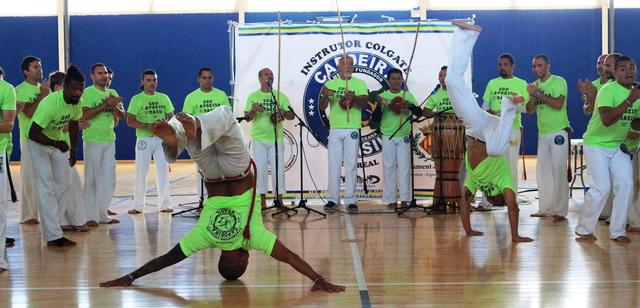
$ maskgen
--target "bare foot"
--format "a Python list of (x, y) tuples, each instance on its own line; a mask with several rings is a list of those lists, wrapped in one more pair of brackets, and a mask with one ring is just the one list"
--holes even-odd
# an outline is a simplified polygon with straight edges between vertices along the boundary
[(92, 220), (85, 222), (85, 226), (92, 227), (96, 227), (100, 225), (96, 222), (97, 221)]
[(472, 231), (466, 232), (467, 236), (483, 236), (484, 233), (480, 231), (470, 230)]
[(548, 217), (548, 215), (539, 213), (534, 213), (529, 216), (531, 217)]
[(614, 239), (611, 240), (621, 243), (630, 243), (631, 241), (628, 237), (624, 236), (619, 236)]
[(175, 129), (165, 120), (158, 120), (153, 123), (151, 127), (152, 133), (160, 138), (165, 143), (169, 146), (177, 146), (178, 143), (177, 136)]
[(197, 135), (197, 122), (196, 118), (190, 115), (185, 113), (180, 112), (176, 114), (176, 119), (182, 123), (187, 139), (195, 139)]
[(107, 215), (117, 215), (117, 213), (113, 211), (112, 212), (109, 208), (107, 211)]
[(90, 231), (90, 227), (88, 226), (75, 226), (74, 224), (72, 231), (75, 232), (86, 232)]
[(132, 285), (133, 281), (133, 280), (130, 275), (125, 275), (125, 276), (118, 278), (114, 280), (103, 282), (98, 285), (101, 287), (127, 287)]
[(629, 232), (640, 232), (640, 227), (634, 227), (628, 226), (630, 227), (627, 227), (626, 231)]
[(535, 241), (533, 239), (528, 237), (517, 236), (512, 238), (512, 242), (517, 242), (515, 243), (522, 242), (531, 242)]
[(321, 279), (315, 283), (311, 290), (312, 292), (320, 290), (332, 293), (342, 292), (346, 290), (345, 286), (340, 285), (336, 285), (329, 282), (323, 278)]
[(61, 226), (62, 231), (73, 231), (73, 227), (75, 226), (69, 225), (63, 225), (65, 226)]
[(135, 209), (132, 209), (128, 211), (128, 214), (138, 214), (142, 213), (142, 212)]
[(470, 30), (480, 32), (482, 31), (482, 28), (480, 26), (472, 24), (462, 20), (456, 20), (452, 21), (452, 24), (457, 26), (464, 30)]
[(34, 218), (33, 218), (26, 220), (22, 222), (21, 223), (21, 224), (32, 225), (39, 224), (39, 223), (38, 219)]
[(47, 246), (52, 247), (56, 247), (75, 246), (76, 244), (76, 242), (70, 240), (64, 237), (61, 237), (61, 238), (47, 242)]
[(163, 209), (159, 212), (166, 213), (172, 213), (174, 210), (171, 208), (166, 208), (168, 209)]
[(584, 241), (593, 241), (597, 240), (597, 237), (595, 235), (591, 234), (580, 234), (576, 232), (574, 233), (578, 236), (577, 240)]
[(102, 224), (117, 224), (121, 222), (117, 219), (111, 219), (107, 221), (103, 221), (99, 222)]
[(554, 223), (555, 222), (567, 221), (566, 220), (568, 219), (564, 216), (556, 215), (552, 215)]

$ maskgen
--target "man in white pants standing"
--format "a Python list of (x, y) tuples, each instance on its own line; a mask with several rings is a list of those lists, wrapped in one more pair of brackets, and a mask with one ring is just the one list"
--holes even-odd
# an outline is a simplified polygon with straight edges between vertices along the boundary
[(38, 208), (39, 208), (37, 196), (33, 193), (35, 189), (34, 182), (33, 166), (29, 152), (28, 142), (27, 142), (33, 114), (41, 101), (50, 93), (48, 82), (41, 82), (43, 79), (43, 67), (39, 58), (32, 56), (26, 56), (21, 63), (21, 70), (26, 80), (15, 88), (17, 101), (16, 106), (20, 132), (21, 164), (20, 176), (21, 182), (20, 195), (21, 215), (20, 222), (26, 224), (38, 224)]
[(538, 212), (530, 215), (534, 217), (552, 217), (556, 220), (564, 220), (568, 212), (568, 201), (567, 164), (569, 135), (568, 137), (569, 122), (567, 114), (567, 84), (564, 78), (551, 74), (549, 59), (543, 53), (534, 57), (532, 64), (532, 71), (538, 79), (527, 86), (527, 90), (531, 97), (526, 107), (529, 113), (537, 112), (537, 123), (539, 134), (538, 141), (536, 177), (538, 186), (539, 206)]
[(524, 102), (524, 98), (516, 93), (503, 96), (501, 102), (500, 117), (490, 114), (479, 107), (471, 90), (464, 80), (464, 74), (470, 62), (471, 53), (481, 30), (479, 26), (470, 24), (460, 21), (451, 22), (461, 28), (455, 30), (451, 48), (452, 54), (449, 59), (448, 72), (445, 82), (448, 88), (450, 100), (457, 116), (463, 121), (465, 128), (467, 151), (466, 159), (467, 178), (464, 184), (464, 195), (460, 202), (460, 214), (463, 227), (467, 236), (476, 236), (484, 234), (472, 229), (470, 219), (470, 205), (473, 201), (477, 190), (481, 190), (489, 202), (496, 204), (502, 203), (507, 205), (512, 242), (530, 242), (534, 239), (520, 236), (518, 231), (519, 210), (516, 199), (515, 190), (505, 153), (508, 146), (510, 135), (518, 104)]
[(614, 68), (615, 82), (608, 83), (598, 93), (593, 114), (583, 138), (584, 142), (584, 151), (588, 167), (587, 169), (591, 183), (591, 187), (585, 195), (584, 207), (574, 232), (583, 240), (597, 240), (594, 234), (598, 219), (613, 185), (614, 199), (609, 229), (610, 238), (618, 242), (631, 242), (626, 235), (626, 227), (628, 210), (631, 203), (634, 189), (631, 156), (628, 149), (624, 143), (630, 130), (630, 123), (638, 117), (640, 89), (636, 83), (637, 71), (634, 60), (629, 57), (623, 56), (615, 61)]
[(16, 92), (12, 85), (3, 80), (2, 68), (0, 68), (0, 111), (1, 115), (0, 122), (0, 272), (8, 269), (8, 263), (5, 252), (6, 245), (7, 213), (8, 206), (7, 189), (8, 178), (7, 177), (7, 165), (5, 165), (8, 145), (11, 141), (11, 132), (14, 125), (16, 114)]
[(89, 127), (83, 130), (83, 149), (85, 165), (84, 174), (85, 181), (83, 191), (88, 226), (96, 226), (100, 223), (118, 223), (119, 221), (108, 216), (107, 211), (111, 203), (116, 180), (115, 141), (116, 137), (114, 129), (120, 118), (124, 119), (125, 114), (122, 103), (122, 99), (114, 89), (107, 88), (108, 74), (106, 66), (101, 63), (96, 63), (91, 68), (91, 77), (93, 85), (85, 89), (82, 99), (83, 120), (89, 121)]
[[(34, 168), (36, 194), (39, 200), (41, 220), (41, 229), (43, 240), (47, 241), (47, 246), (72, 246), (77, 244), (64, 237), (60, 227), (59, 210), (65, 201), (64, 192), (68, 186), (69, 176), (69, 165), (73, 166), (76, 161), (78, 126), (77, 121), (82, 117), (82, 111), (79, 103), (84, 87), (84, 77), (78, 68), (72, 65), (68, 68), (64, 82), (63, 90), (50, 94), (41, 102), (33, 116), (28, 143)], [(63, 129), (67, 124), (69, 128), (70, 145), (65, 141)], [(66, 151), (71, 151), (67, 156)]]
[[(407, 122), (400, 129), (400, 126), (410, 115), (412, 111), (409, 106), (416, 106), (417, 103), (412, 93), (402, 89), (404, 82), (403, 74), (401, 70), (394, 68), (387, 73), (387, 80), (389, 85), (389, 89), (379, 95), (382, 111), (382, 116), (380, 126), (382, 137), (383, 146), (382, 150), (383, 156), (383, 173), (384, 181), (382, 202), (390, 206), (396, 207), (397, 197), (398, 190), (401, 206), (407, 206), (410, 202), (412, 197), (411, 192), (413, 188), (411, 185), (411, 148), (409, 135), (411, 130), (412, 122)], [(423, 112), (416, 107), (421, 114)], [(394, 137), (389, 139), (395, 133)]]
[[(283, 128), (283, 120), (293, 120), (294, 114), (290, 110), (289, 100), (284, 93), (272, 89), (274, 79), (273, 72), (268, 68), (262, 68), (258, 74), (260, 89), (249, 95), (245, 109), (246, 121), (252, 122), (251, 137), (252, 156), (255, 162), (257, 171), (257, 192), (260, 196), (262, 209), (266, 208), (266, 194), (268, 190), (268, 169), (271, 168), (273, 190), (276, 194), (276, 179), (275, 174), (277, 162), (278, 173), (277, 178), (277, 199), (282, 206), (282, 193), (286, 191), (284, 163)], [(278, 152), (278, 161), (276, 162), (275, 151), (276, 145)], [(277, 101), (273, 102), (274, 96)], [(275, 131), (277, 128), (277, 136)]]
[(128, 126), (135, 128), (137, 137), (135, 157), (136, 165), (136, 178), (133, 209), (129, 210), (129, 214), (141, 214), (145, 205), (146, 183), (148, 171), (152, 156), (156, 166), (156, 176), (158, 191), (158, 201), (162, 212), (173, 213), (170, 202), (169, 181), (169, 166), (162, 149), (162, 140), (151, 133), (151, 124), (155, 121), (161, 119), (169, 119), (173, 117), (174, 108), (168, 96), (156, 91), (157, 85), (157, 73), (153, 70), (145, 70), (142, 75), (140, 89), (144, 91), (132, 97), (127, 112), (127, 122)]
[[(527, 90), (527, 82), (513, 75), (515, 68), (515, 62), (513, 56), (507, 53), (499, 55), (498, 62), (498, 68), (500, 76), (489, 81), (486, 87), (483, 97), (483, 109), (487, 110), (492, 114), (499, 115), (502, 103), (502, 97), (511, 95), (512, 93), (516, 93), (524, 97), (526, 102), (529, 98)], [(516, 110), (516, 115), (511, 133), (507, 155), (516, 193), (518, 188), (518, 161), (521, 142), (521, 113), (526, 108), (524, 104), (520, 104)]]
[(340, 199), (341, 170), (344, 165), (345, 172), (345, 193), (344, 200), (348, 211), (355, 213), (358, 209), (355, 191), (357, 172), (357, 156), (360, 136), (359, 131), (362, 126), (361, 121), (361, 109), (368, 100), (368, 90), (365, 82), (352, 76), (354, 69), (354, 59), (345, 55), (338, 61), (339, 76), (326, 82), (322, 90), (319, 107), (322, 111), (330, 106), (330, 127), (328, 145), (328, 158), (329, 162), (328, 185), (329, 194), (325, 210), (338, 210)]
[[(200, 86), (199, 88), (193, 91), (186, 96), (183, 107), (183, 112), (195, 116), (204, 114), (214, 109), (219, 106), (227, 106), (231, 108), (228, 96), (221, 90), (213, 87), (214, 79), (214, 74), (211, 68), (203, 67), (198, 71), (198, 82)], [(202, 177), (198, 171), (197, 163), (196, 166), (196, 183), (198, 194), (198, 196), (202, 196), (204, 201), (206, 198), (206, 191), (203, 191)]]

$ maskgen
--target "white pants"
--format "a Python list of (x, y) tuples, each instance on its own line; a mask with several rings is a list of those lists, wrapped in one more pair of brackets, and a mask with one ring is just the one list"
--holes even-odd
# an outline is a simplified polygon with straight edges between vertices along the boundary
[(595, 230), (599, 215), (603, 208), (606, 200), (611, 191), (611, 177), (613, 177), (614, 199), (610, 227), (609, 225), (610, 237), (612, 239), (625, 235), (628, 209), (630, 205), (633, 194), (633, 182), (632, 165), (630, 157), (618, 148), (614, 149), (605, 149), (592, 147), (585, 145), (584, 152), (588, 167), (587, 169), (591, 185), (585, 196), (584, 205), (575, 230), (579, 234), (593, 234)]
[(4, 269), (8, 269), (8, 261), (6, 257), (5, 250), (6, 235), (7, 223), (7, 212), (8, 204), (7, 187), (8, 179), (6, 170), (8, 167), (6, 164), (5, 155), (7, 154), (3, 153), (0, 156), (0, 268)]
[(341, 170), (344, 165), (345, 181), (345, 191), (344, 200), (345, 204), (357, 204), (357, 198), (355, 195), (355, 191), (357, 172), (357, 156), (360, 138), (358, 129), (345, 129), (331, 128), (329, 133), (328, 148), (329, 169), (328, 184), (329, 195), (327, 199), (339, 205), (340, 197)]
[(162, 146), (162, 140), (154, 135), (153, 137), (137, 138), (135, 155), (136, 175), (136, 179), (134, 197), (134, 209), (140, 211), (144, 209), (146, 193), (146, 184), (149, 167), (152, 157), (156, 167), (156, 179), (158, 195), (158, 202), (161, 209), (166, 209), (171, 208), (169, 186), (169, 165), (166, 159)]
[(399, 137), (395, 137), (390, 140), (388, 136), (382, 135), (383, 143), (382, 147), (383, 161), (383, 168), (384, 186), (382, 203), (394, 203), (398, 200), (396, 192), (399, 190), (400, 194), (400, 201), (411, 201), (411, 169), (410, 159), (411, 151), (409, 141), (409, 136)]
[[(68, 174), (69, 178), (68, 183), (63, 194), (63, 203), (60, 204), (59, 215), (60, 225), (63, 226), (69, 225), (80, 226), (85, 224), (87, 220), (85, 211), (82, 188), (82, 184), (77, 168), (68, 166)], [(65, 153), (68, 159), (69, 153)]]
[[(274, 177), (276, 168), (275, 147), (274, 143), (270, 143), (252, 140), (251, 146), (252, 150), (252, 156), (256, 165), (257, 174), (256, 185), (258, 194), (265, 194), (269, 191), (268, 180), (269, 170), (271, 170), (271, 174), (273, 193), (276, 194), (276, 177)], [(286, 193), (286, 187), (284, 173), (284, 149), (283, 142), (281, 141), (277, 143), (278, 155), (278, 163), (277, 161), (278, 175), (277, 179), (278, 181), (278, 194)]]
[(512, 127), (511, 132), (509, 139), (509, 145), (507, 155), (508, 160), (515, 191), (517, 194), (518, 188), (518, 164), (521, 142), (521, 129)]
[(85, 142), (83, 145), (84, 155), (85, 169), (84, 173), (85, 179), (83, 194), (86, 212), (86, 221), (107, 222), (111, 220), (107, 213), (108, 208), (111, 204), (113, 193), (115, 188), (116, 176), (115, 143), (102, 144)]
[(563, 129), (553, 133), (539, 136), (538, 141), (536, 177), (537, 179), (539, 202), (539, 209), (537, 213), (547, 215), (556, 215), (566, 217), (568, 210), (568, 195), (569, 195), (567, 179), (568, 133)]
[(38, 208), (39, 208), (37, 195), (35, 193), (33, 166), (28, 144), (28, 140), (20, 140), (21, 158), (20, 178), (21, 182), (20, 189), (21, 221), (25, 221), (31, 219), (38, 219)]
[(29, 151), (33, 164), (35, 187), (35, 192), (39, 200), (40, 224), (43, 241), (52, 241), (63, 237), (63, 233), (60, 227), (59, 213), (60, 209), (65, 201), (64, 193), (70, 181), (68, 159), (68, 153), (63, 153), (56, 148), (42, 145), (32, 140), (28, 140)]
[(634, 191), (633, 200), (628, 212), (628, 222), (630, 226), (636, 228), (640, 228), (640, 194), (638, 190), (640, 186), (639, 177), (640, 160), (637, 155), (640, 151), (636, 151), (632, 162), (633, 170)]
[(464, 81), (464, 74), (469, 65), (471, 53), (480, 32), (456, 28), (454, 32), (452, 47), (452, 54), (449, 59), (447, 76), (445, 81), (450, 99), (456, 114), (464, 123), (467, 135), (485, 142), (488, 156), (500, 156), (507, 152), (513, 124), (516, 113), (516, 105), (511, 102), (510, 97), (506, 96), (502, 97), (501, 117), (492, 115), (480, 108), (470, 88)]

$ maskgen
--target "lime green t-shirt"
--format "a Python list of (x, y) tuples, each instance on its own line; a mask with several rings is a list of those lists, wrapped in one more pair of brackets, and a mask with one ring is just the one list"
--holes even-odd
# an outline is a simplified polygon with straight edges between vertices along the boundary
[(583, 136), (584, 144), (588, 146), (611, 149), (619, 147), (625, 141), (630, 128), (630, 124), (633, 119), (638, 117), (638, 111), (640, 108), (640, 100), (636, 100), (627, 110), (618, 121), (606, 128), (602, 121), (598, 109), (601, 107), (617, 107), (627, 98), (631, 90), (624, 87), (617, 82), (611, 82), (601, 88), (597, 95), (595, 105), (594, 111), (590, 120), (586, 131)]
[[(507, 79), (500, 77), (490, 80), (486, 88), (482, 99), (490, 104), (490, 110), (500, 115), (502, 99), (503, 96), (510, 96), (513, 92), (517, 93), (525, 98), (525, 101), (521, 104), (525, 104), (529, 99), (529, 95), (527, 91), (527, 82), (515, 76), (514, 77)], [(516, 116), (514, 120), (514, 128), (522, 128), (521, 119), (521, 112), (516, 110)]]
[(601, 83), (600, 78), (598, 78), (593, 81), (592, 82), (593, 86), (599, 91), (603, 86), (609, 83), (609, 81), (608, 79), (605, 83)]
[(204, 203), (198, 222), (194, 228), (179, 241), (182, 252), (187, 256), (204, 249), (216, 247), (224, 251), (231, 251), (241, 248), (245, 250), (255, 249), (261, 251), (267, 255), (270, 255), (275, 244), (277, 237), (263, 226), (258, 195), (254, 200), (254, 208), (249, 227), (250, 231), (250, 240), (244, 239), (243, 234), (248, 218), (251, 202), (252, 188), (241, 195), (233, 196), (216, 196), (208, 198)]
[[(361, 120), (361, 108), (350, 108), (348, 112), (349, 116), (349, 121), (347, 121), (347, 110), (343, 109), (339, 104), (340, 101), (345, 94), (347, 83), (340, 77), (326, 81), (324, 87), (335, 92), (330, 98), (330, 128), (354, 128), (358, 129), (362, 127)], [(368, 89), (364, 81), (354, 77), (351, 77), (348, 81), (348, 90), (354, 92), (355, 96), (368, 95)]]
[[(266, 111), (256, 113), (255, 117), (252, 121), (251, 134), (251, 139), (263, 142), (274, 142), (274, 126), (270, 118), (272, 114), (276, 112), (276, 105), (273, 101), (273, 95), (269, 92), (262, 92), (261, 90), (257, 90), (248, 97), (246, 106), (245, 107), (245, 112), (250, 112), (254, 104), (260, 104)], [(278, 100), (278, 104), (282, 110), (282, 112), (288, 111), (290, 104), (288, 98), (281, 92), (274, 90), (274, 96), (276, 96)], [(278, 122), (277, 127), (278, 133), (277, 138), (278, 142), (282, 140), (283, 134), (283, 122)]]
[(218, 107), (223, 105), (231, 107), (228, 97), (224, 92), (216, 88), (212, 88), (209, 92), (204, 92), (199, 88), (186, 96), (182, 112), (195, 116), (204, 114)]
[(466, 152), (465, 154), (466, 168), (468, 176), (463, 185), (474, 195), (478, 189), (486, 196), (496, 196), (502, 194), (504, 189), (510, 189), (515, 192), (515, 189), (512, 178), (508, 161), (504, 155), (498, 156), (488, 156), (477, 165), (475, 169), (471, 169)]
[(538, 130), (540, 135), (547, 135), (558, 131), (564, 129), (569, 126), (569, 122), (567, 114), (567, 84), (564, 78), (552, 74), (546, 81), (536, 80), (535, 83), (543, 94), (550, 97), (555, 98), (560, 96), (564, 96), (563, 106), (560, 110), (553, 108), (546, 104), (542, 100), (538, 100), (534, 97), (530, 98), (535, 101), (535, 106), (536, 106)]
[(52, 140), (65, 141), (63, 129), (70, 121), (78, 121), (82, 116), (82, 111), (80, 103), (76, 104), (77, 105), (67, 104), (64, 99), (63, 91), (59, 91), (50, 94), (41, 101), (32, 118), (33, 122), (43, 128), (43, 134)]
[[(0, 79), (0, 111), (7, 111), (16, 110), (16, 93), (14, 87), (10, 84), (2, 79)], [(10, 149), (12, 148), (12, 135), (9, 131), (9, 133), (0, 133), (0, 152), (3, 155), (8, 152), (10, 153)]]
[[(390, 106), (384, 105), (382, 107), (382, 117), (380, 126), (380, 130), (384, 136), (391, 136), (398, 128), (402, 122), (404, 122), (409, 114), (409, 112), (400, 115), (392, 111)], [(385, 91), (378, 96), (389, 102), (396, 97), (402, 97), (404, 91), (393, 93), (390, 91)], [(411, 126), (410, 128), (411, 123), (407, 123), (396, 133), (395, 137), (402, 137), (407, 136), (410, 132)], [(413, 95), (407, 91), (405, 95), (404, 99), (414, 105), (418, 105)]]
[[(132, 97), (127, 112), (132, 115), (136, 116), (137, 121), (147, 124), (153, 123), (155, 121), (161, 119), (165, 119), (167, 114), (173, 112), (174, 108), (168, 96), (160, 92), (156, 92), (152, 95), (148, 95), (144, 91)], [(136, 128), (136, 136), (140, 138), (150, 137), (153, 136), (152, 132), (144, 129), (140, 129)]]
[[(83, 140), (84, 142), (104, 144), (113, 142), (117, 139), (114, 130), (113, 108), (107, 108), (89, 120), (90, 126), (82, 131)], [(114, 89), (107, 89), (104, 91), (98, 89), (92, 85), (92, 86), (85, 88), (81, 100), (82, 107), (91, 109), (102, 104), (104, 98), (108, 97), (111, 94), (116, 97), (120, 96)], [(123, 104), (119, 104), (120, 108)]]
[(446, 89), (440, 88), (437, 92), (428, 98), (425, 107), (435, 112), (440, 112), (446, 110), (448, 110), (443, 113), (455, 113), (448, 95), (448, 91)]
[[(29, 84), (28, 82), (24, 81), (19, 85), (15, 88), (16, 94), (17, 102), (26, 103), (33, 103), (37, 99), (40, 94), (40, 84), (34, 85)], [(32, 119), (28, 117), (21, 111), (18, 115), (18, 120), (21, 140), (28, 140), (29, 131), (31, 127)]]

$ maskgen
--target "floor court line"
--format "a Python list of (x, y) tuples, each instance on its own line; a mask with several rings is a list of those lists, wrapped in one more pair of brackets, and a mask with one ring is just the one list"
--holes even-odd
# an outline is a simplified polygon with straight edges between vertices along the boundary
[(352, 224), (350, 214), (343, 215), (345, 221), (347, 232), (347, 237), (351, 248), (352, 256), (359, 292), (361, 303), (363, 308), (367, 308), (371, 307), (371, 304), (363, 269), (362, 266), (361, 259), (359, 251), (354, 233)]

